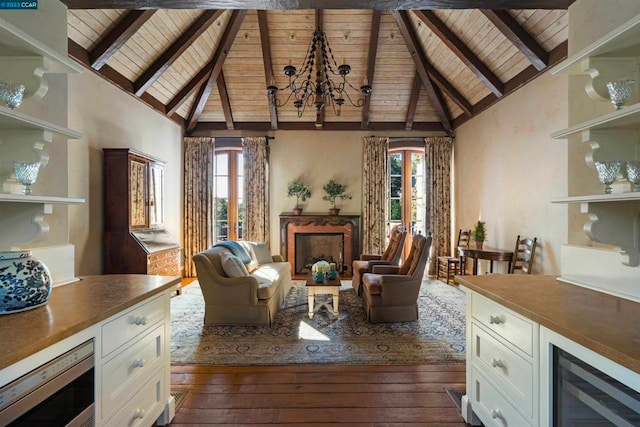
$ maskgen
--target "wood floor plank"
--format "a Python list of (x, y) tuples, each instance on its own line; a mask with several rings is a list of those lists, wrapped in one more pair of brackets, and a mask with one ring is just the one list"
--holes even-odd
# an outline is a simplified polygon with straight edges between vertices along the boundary
[(173, 366), (171, 370), (172, 389), (187, 391), (186, 397), (177, 410), (171, 427), (220, 426), (248, 426), (271, 425), (305, 427), (326, 427), (340, 425), (351, 427), (465, 427), (458, 409), (446, 393), (447, 388), (463, 390), (465, 386), (465, 364), (446, 365), (388, 366), (336, 366), (332, 365), (272, 366), (214, 366), (192, 365)]
[(325, 392), (325, 393), (265, 394), (256, 399), (255, 395), (247, 394), (222, 394), (190, 393), (182, 407), (195, 408), (218, 408), (231, 409), (262, 408), (383, 408), (401, 408), (454, 407), (453, 402), (443, 392), (437, 393), (370, 393), (362, 394)]

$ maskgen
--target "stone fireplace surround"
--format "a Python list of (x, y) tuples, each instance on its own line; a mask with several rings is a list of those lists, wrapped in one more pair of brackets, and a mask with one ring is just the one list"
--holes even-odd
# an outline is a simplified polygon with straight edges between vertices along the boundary
[[(354, 259), (358, 259), (360, 255), (360, 216), (356, 215), (334, 215), (312, 214), (297, 215), (287, 214), (280, 214), (280, 253), (285, 259), (291, 263), (292, 272), (292, 276), (296, 276), (296, 268), (295, 264), (296, 250), (295, 246), (296, 238), (296, 234), (311, 234), (316, 236), (324, 234), (331, 235), (342, 234), (344, 243), (343, 248), (343, 261), (345, 268), (345, 275), (352, 276), (352, 263)], [(301, 276), (298, 272), (297, 276)]]

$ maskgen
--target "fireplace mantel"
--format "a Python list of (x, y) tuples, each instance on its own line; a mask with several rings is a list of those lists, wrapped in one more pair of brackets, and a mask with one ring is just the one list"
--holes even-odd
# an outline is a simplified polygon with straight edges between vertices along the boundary
[[(280, 253), (287, 261), (294, 262), (294, 245), (296, 229), (301, 230), (298, 232), (322, 232), (323, 229), (329, 232), (334, 232), (339, 229), (345, 230), (345, 236), (350, 236), (349, 241), (345, 241), (344, 254), (344, 262), (347, 267), (347, 273), (350, 274), (351, 270), (351, 264), (353, 259), (358, 259), (360, 255), (360, 215), (338, 215), (316, 214), (292, 215), (294, 214), (280, 214)], [(293, 263), (292, 265), (292, 273), (295, 273)]]

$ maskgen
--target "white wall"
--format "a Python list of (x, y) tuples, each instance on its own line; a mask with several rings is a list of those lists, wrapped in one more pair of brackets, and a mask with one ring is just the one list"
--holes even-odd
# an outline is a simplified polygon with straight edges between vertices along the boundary
[(550, 198), (567, 195), (567, 148), (564, 142), (551, 139), (550, 134), (567, 126), (567, 100), (563, 95), (567, 90), (567, 77), (553, 77), (546, 73), (463, 125), (456, 130), (454, 172), (456, 185), (455, 198), (456, 213), (453, 229), (457, 232), (458, 228), (470, 229), (480, 216), (487, 224), (487, 246), (508, 249), (513, 249), (517, 235), (539, 238), (533, 274), (560, 274), (560, 247), (567, 239), (567, 208), (563, 205), (551, 205)]
[(84, 139), (70, 142), (68, 151), (69, 177), (69, 193), (75, 196), (87, 199), (84, 205), (70, 208), (70, 242), (76, 246), (76, 274), (102, 274), (102, 217), (103, 195), (102, 148), (132, 148), (166, 161), (165, 172), (165, 227), (180, 242), (181, 236), (183, 164), (182, 157), (181, 128), (174, 123), (91, 72), (86, 71), (82, 74), (69, 76), (69, 127), (84, 133)]

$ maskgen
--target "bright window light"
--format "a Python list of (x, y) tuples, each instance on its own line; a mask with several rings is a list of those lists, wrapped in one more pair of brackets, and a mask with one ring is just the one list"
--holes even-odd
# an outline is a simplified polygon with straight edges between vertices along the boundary
[(302, 321), (301, 320), (299, 328), (299, 339), (307, 340), (324, 341), (330, 341), (330, 338), (318, 331), (308, 324)]

